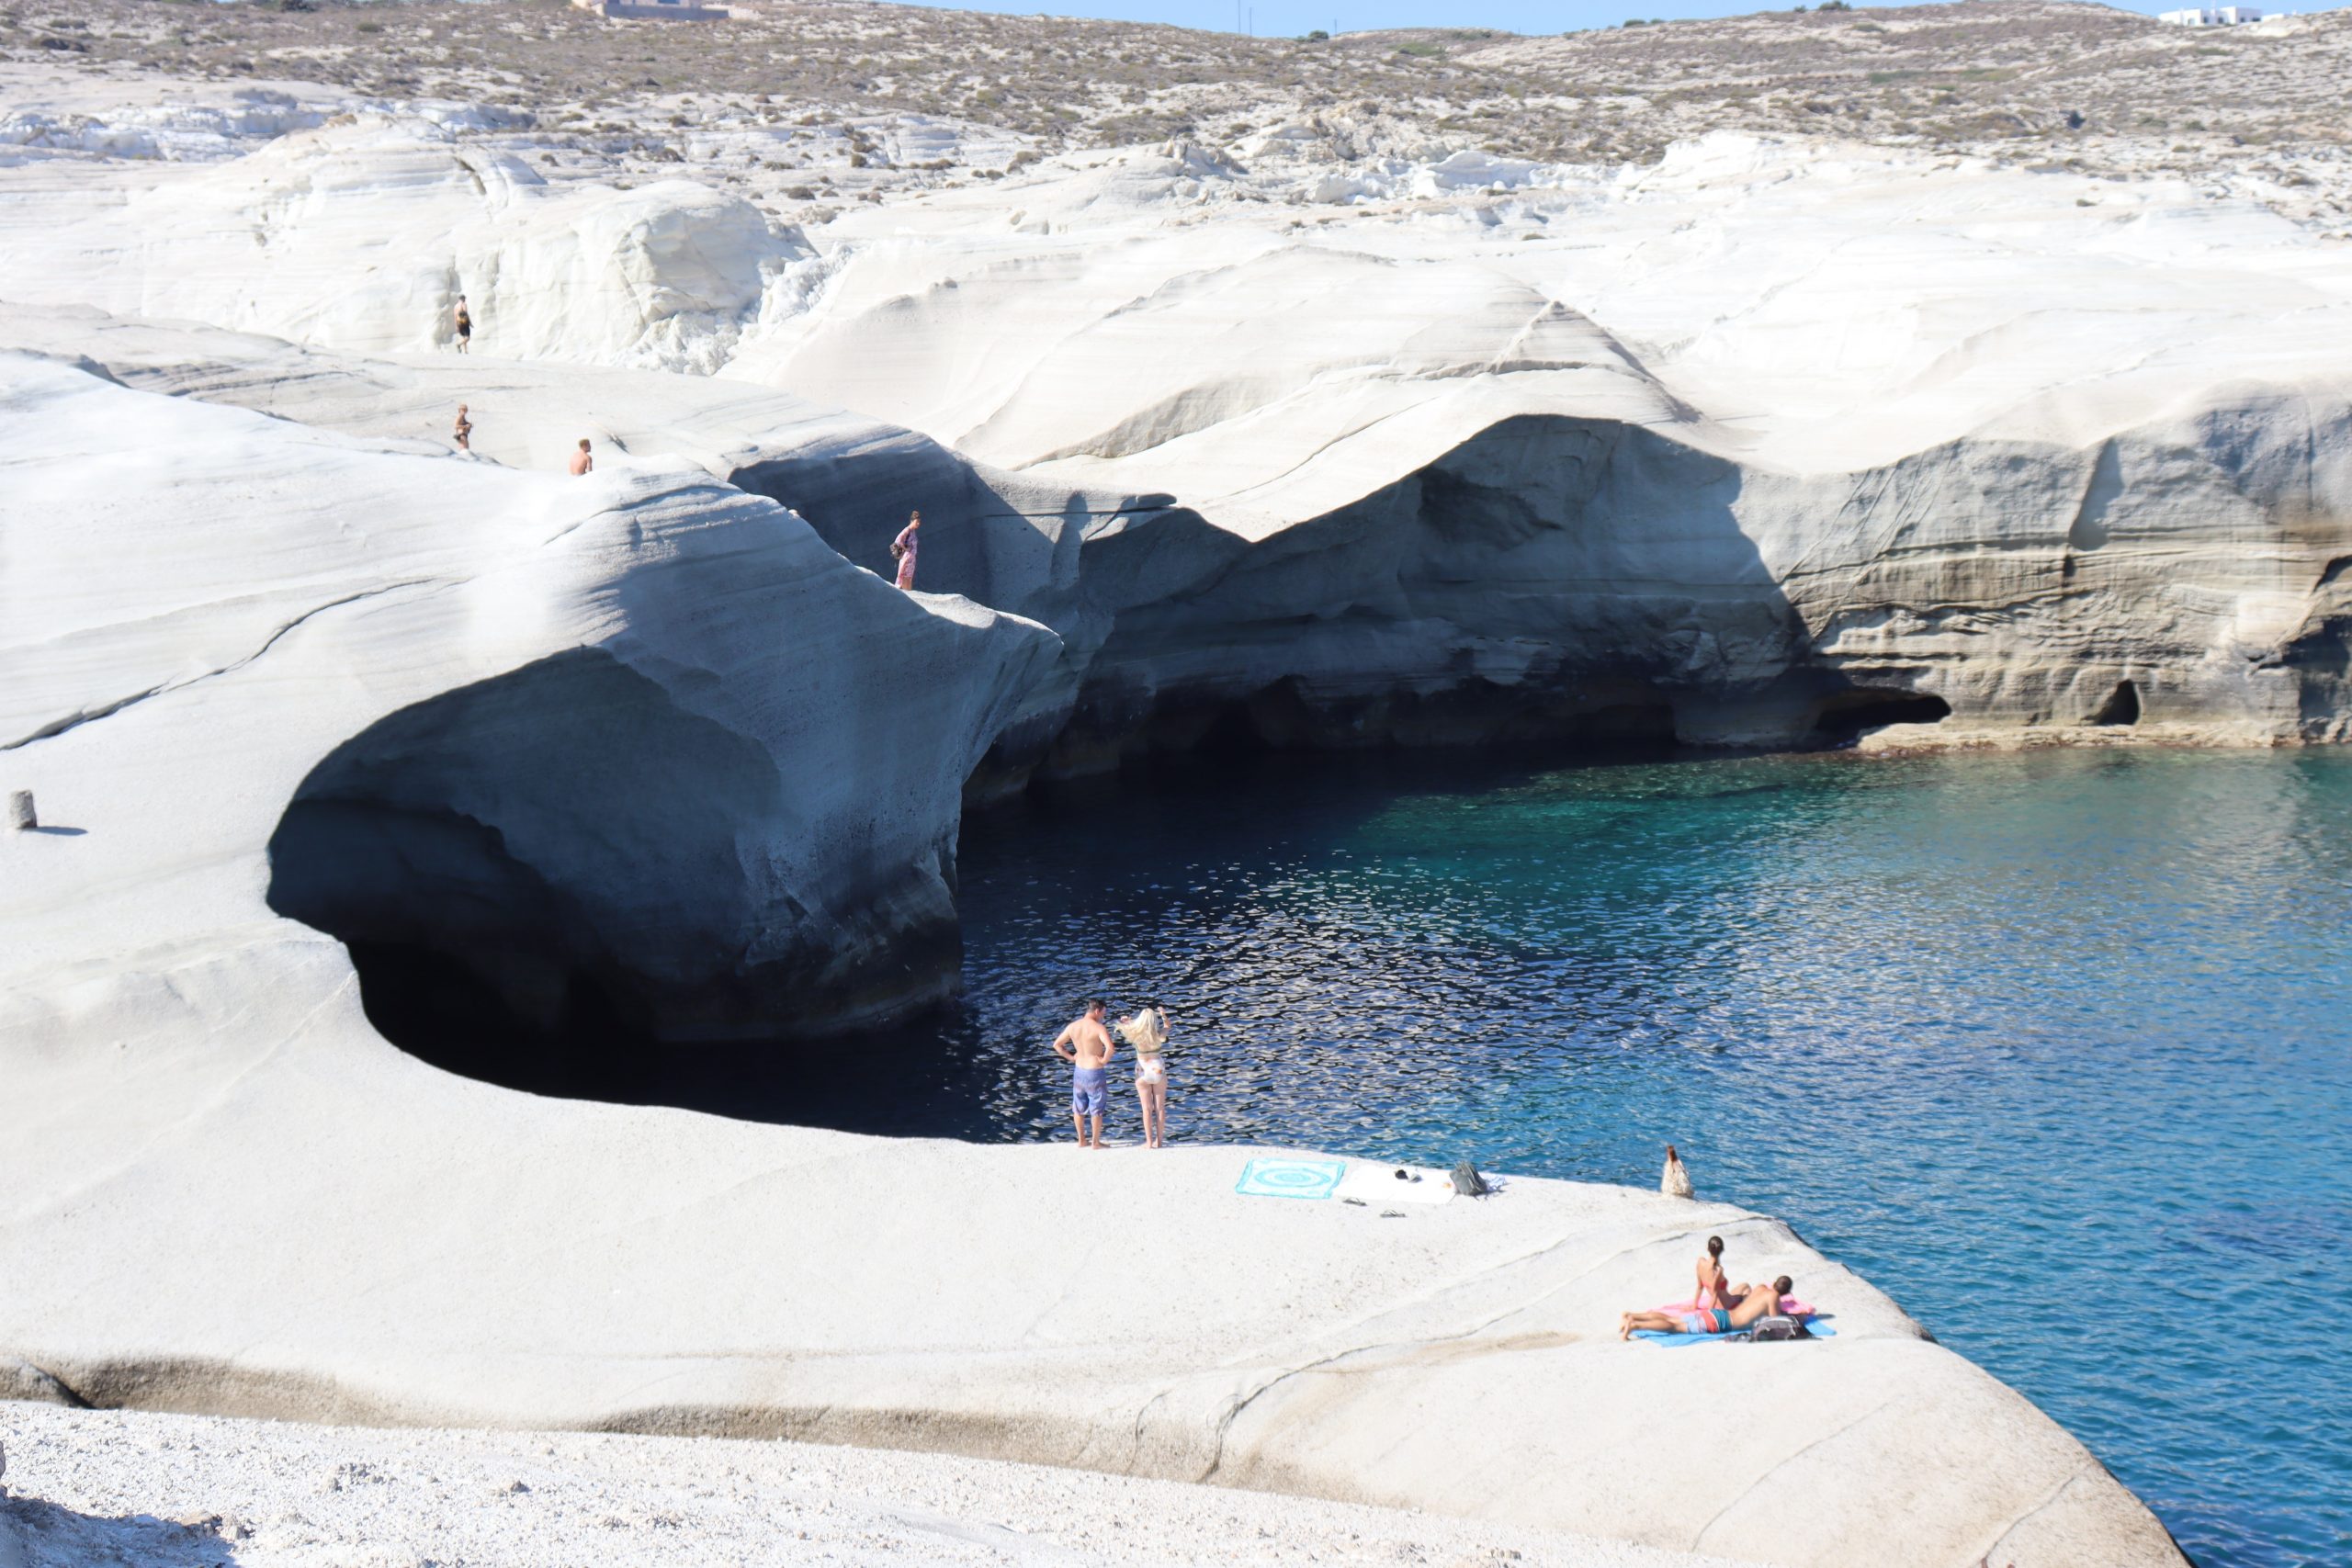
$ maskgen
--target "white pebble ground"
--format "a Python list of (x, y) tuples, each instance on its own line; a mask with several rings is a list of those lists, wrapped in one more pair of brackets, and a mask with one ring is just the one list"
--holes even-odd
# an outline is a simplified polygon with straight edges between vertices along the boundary
[(263, 1421), (0, 1404), (7, 1495), (0, 1500), (0, 1568), (178, 1568), (219, 1564), (356, 1568), (522, 1568), (578, 1565), (1115, 1563), (1544, 1565), (1564, 1568), (1698, 1568), (1724, 1561), (1613, 1542), (1498, 1528), (1410, 1512), (953, 1457), (764, 1441), (590, 1434), (331, 1427)]

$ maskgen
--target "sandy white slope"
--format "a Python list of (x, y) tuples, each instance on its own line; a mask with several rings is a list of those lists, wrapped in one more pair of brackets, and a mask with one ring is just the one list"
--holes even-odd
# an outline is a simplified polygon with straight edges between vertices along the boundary
[(16, 1500), (0, 1499), (0, 1564), (6, 1568), (410, 1568), (427, 1563), (571, 1568), (576, 1563), (766, 1566), (826, 1562), (865, 1568), (898, 1565), (1428, 1563), (1442, 1568), (1724, 1568), (1729, 1560), (1401, 1511), (993, 1461), (778, 1442), (598, 1434), (327, 1428), (254, 1420), (0, 1405), (0, 1438), (8, 1443)]

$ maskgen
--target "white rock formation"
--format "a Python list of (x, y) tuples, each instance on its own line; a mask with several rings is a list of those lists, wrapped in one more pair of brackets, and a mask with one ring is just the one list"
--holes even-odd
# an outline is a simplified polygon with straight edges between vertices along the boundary
[[(373, 448), (249, 413), (125, 390), (51, 362), (10, 365), (12, 437), (0, 739), (53, 824), (89, 829), (89, 843), (31, 837), (15, 887), (26, 913), (85, 898), (95, 857), (165, 886), (235, 848), (275, 905), (354, 935), (467, 952), (483, 930), (510, 939), (489, 963), (510, 997), (560, 1008), (564, 974), (605, 973), (661, 1032), (701, 1035), (848, 1023), (952, 984), (958, 953), (950, 892), (962, 782), (1057, 649), (1051, 634), (959, 601), (907, 597), (842, 561), (791, 515), (680, 464), (615, 465), (583, 481)], [(215, 913), (149, 892), (130, 923), (157, 942)], [(277, 756), (254, 756), (213, 713), (243, 702), (268, 711)], [(186, 807), (209, 756), (229, 803), (198, 825)], [(270, 879), (258, 858), (275, 833), (298, 845)], [(94, 490), (86, 474), (129, 446), (131, 468)], [(248, 698), (243, 684), (289, 680), (294, 696)], [(18, 944), (28, 963), (44, 962), (38, 934)], [(126, 749), (146, 765), (96, 761)]]
[[(1756, 1270), (1792, 1271), (1840, 1329), (1819, 1346), (1678, 1354), (1613, 1340), (1614, 1316), (1686, 1275), (1688, 1206), (1620, 1190), (1533, 1181), (1388, 1223), (1355, 1209), (1237, 1199), (1232, 1150), (1125, 1154), (903, 1143), (532, 1098), (448, 1077), (375, 1037), (341, 945), (272, 911), (291, 873), (334, 871), (324, 896), (364, 883), (379, 919), (424, 886), (441, 920), (543, 919), (549, 936), (628, 953), (627, 983), (682, 1010), (773, 964), (822, 1005), (854, 1010), (862, 956), (924, 950), (963, 777), (1056, 658), (1050, 634), (952, 598), (902, 595), (825, 549), (792, 516), (679, 462), (614, 463), (586, 480), (516, 472), (119, 386), (55, 359), (6, 360), (7, 767), (42, 798), (54, 827), (0, 840), (0, 1073), (11, 1088), (0, 1155), (0, 1350), (17, 1394), (302, 1418), (790, 1435), (1283, 1490), (1784, 1562), (2177, 1563), (2164, 1531), (2071, 1438), (1779, 1226), (1714, 1206), (1702, 1218)], [(1709, 1465), (1659, 1465), (1638, 1434), (1724, 1429)], [(320, 842), (272, 868), (269, 844), (300, 828)]]
[[(13, 112), (0, 141), (0, 340), (40, 355), (0, 360), (0, 785), (37, 791), (45, 827), (0, 839), (1, 1371), (16, 1393), (312, 1417), (793, 1434), (1296, 1491), (1798, 1563), (2177, 1562), (2160, 1528), (2071, 1438), (1784, 1231), (1715, 1207), (1704, 1219), (1838, 1315), (1823, 1345), (1671, 1354), (1612, 1342), (1613, 1317), (1687, 1278), (1688, 1204), (1538, 1181), (1390, 1225), (1232, 1197), (1229, 1151), (1133, 1157), (880, 1142), (511, 1095), (433, 1072), (370, 1031), (339, 933), (461, 960), (528, 1021), (607, 1007), (669, 1038), (831, 1029), (891, 1014), (952, 983), (958, 797), (1243, 723), (1274, 741), (1631, 739), (1770, 742), (1879, 727), (1879, 738), (2344, 739), (2352, 722), (2352, 261), (2282, 220), (2176, 187), (1717, 136), (1646, 170), (1585, 170), (1415, 147), (1371, 119), (1277, 125), (1247, 146), (1080, 153), (960, 193), (867, 205), (802, 235), (704, 181), (551, 183), (483, 118), (327, 114), (293, 93), (214, 122), (161, 103), (77, 121), (59, 105)], [(912, 505), (932, 519), (915, 596), (865, 573)], [(438, 352), (461, 290), (479, 324), (470, 356)], [(1707, 1465), (1657, 1457), (1700, 1428), (1730, 1434)], [(475, 461), (443, 439), (459, 400), (477, 423)], [(559, 475), (580, 435), (603, 454), (591, 479)]]
[[(550, 186), (521, 158), (463, 141), (450, 129), (417, 118), (377, 118), (286, 136), (230, 162), (184, 167), (121, 165), (119, 203), (88, 212), (99, 177), (19, 200), (0, 254), (0, 275), (14, 299), (75, 299), (119, 312), (194, 319), (339, 347), (380, 351), (453, 344), (453, 305), (468, 296), (477, 353), (708, 371), (723, 364), (741, 329), (757, 320), (768, 285), (808, 253), (749, 203), (692, 181), (673, 180), (628, 190)], [(79, 279), (62, 288), (61, 268)]]
[[(692, 180), (622, 191), (577, 181), (553, 186), (491, 139), (414, 121), (361, 118), (203, 167), (32, 164), (1, 184), (0, 292), (22, 301), (176, 315), (366, 353), (434, 345), (462, 288), (480, 324), (467, 374), (497, 383), (490, 356), (713, 370), (910, 427), (953, 449), (965, 503), (933, 512), (927, 581), (1053, 625), (1073, 651), (1053, 712), (1076, 714), (1046, 765), (1071, 769), (1183, 737), (1238, 704), (1270, 739), (1335, 743), (1589, 734), (1770, 744), (1949, 713), (1885, 739), (2343, 739), (2352, 475), (2352, 260), (2261, 208), (2211, 201), (2190, 189), (1720, 134), (1622, 173), (1365, 147), (1336, 126), (1274, 128), (1233, 157), (1186, 145), (1067, 156), (998, 184), (854, 209), (804, 238)], [(875, 505), (818, 527), (861, 561), (903, 516), (861, 463)], [(755, 487), (831, 482), (776, 442)], [(1344, 176), (1351, 206), (1316, 205), (1309, 184)], [(1038, 759), (1034, 736), (999, 756), (1007, 778)]]

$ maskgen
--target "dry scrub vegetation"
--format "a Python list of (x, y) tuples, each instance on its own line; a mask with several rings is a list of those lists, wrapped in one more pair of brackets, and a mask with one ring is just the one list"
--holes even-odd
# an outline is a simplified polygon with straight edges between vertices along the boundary
[(1722, 20), (1650, 24), (1545, 38), (1446, 29), (1348, 34), (1332, 40), (1258, 39), (1158, 26), (960, 12), (846, 0), (797, 0), (721, 23), (613, 22), (554, 0), (214, 3), (205, 0), (9, 0), (0, 15), (0, 57), (103, 72), (317, 82), (375, 98), (472, 100), (532, 116), (542, 132), (632, 136), (750, 124), (845, 125), (850, 167), (910, 164), (905, 139), (859, 135), (853, 123), (927, 116), (1007, 133), (1003, 153), (1186, 138), (1217, 145), (1280, 122), (1311, 122), (1341, 151), (1427, 156), (1464, 148), (1566, 162), (1648, 162), (1672, 141), (1720, 127), (1800, 132), (2058, 163), (2114, 173), (2252, 171), (2285, 192), (2309, 181), (2307, 159), (2337, 164), (2351, 135), (2352, 12), (2193, 32), (2100, 6), (2001, 0), (1903, 8), (1767, 13)]

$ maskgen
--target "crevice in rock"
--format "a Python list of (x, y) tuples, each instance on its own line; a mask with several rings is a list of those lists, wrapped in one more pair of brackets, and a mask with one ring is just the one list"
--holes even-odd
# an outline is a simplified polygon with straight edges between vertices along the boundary
[(2103, 547), (2109, 536), (2106, 522), (2109, 511), (2124, 489), (2117, 442), (2110, 440), (2101, 446), (2076, 514), (2070, 526), (2066, 541), (2071, 550), (2087, 552)]
[(243, 670), (269, 652), (283, 638), (316, 616), (332, 610), (414, 586), (431, 580), (412, 578), (356, 592), (307, 609), (273, 629), (266, 639), (251, 652), (220, 666), (141, 690), (94, 707), (59, 717), (17, 739), (0, 743), (0, 750), (14, 750), (108, 717), (158, 695), (169, 694)]
[(2132, 680), (2120, 681), (2100, 705), (2086, 721), (2089, 725), (2102, 727), (2128, 727), (2136, 725), (2142, 716), (2143, 707), (2138, 687)]

